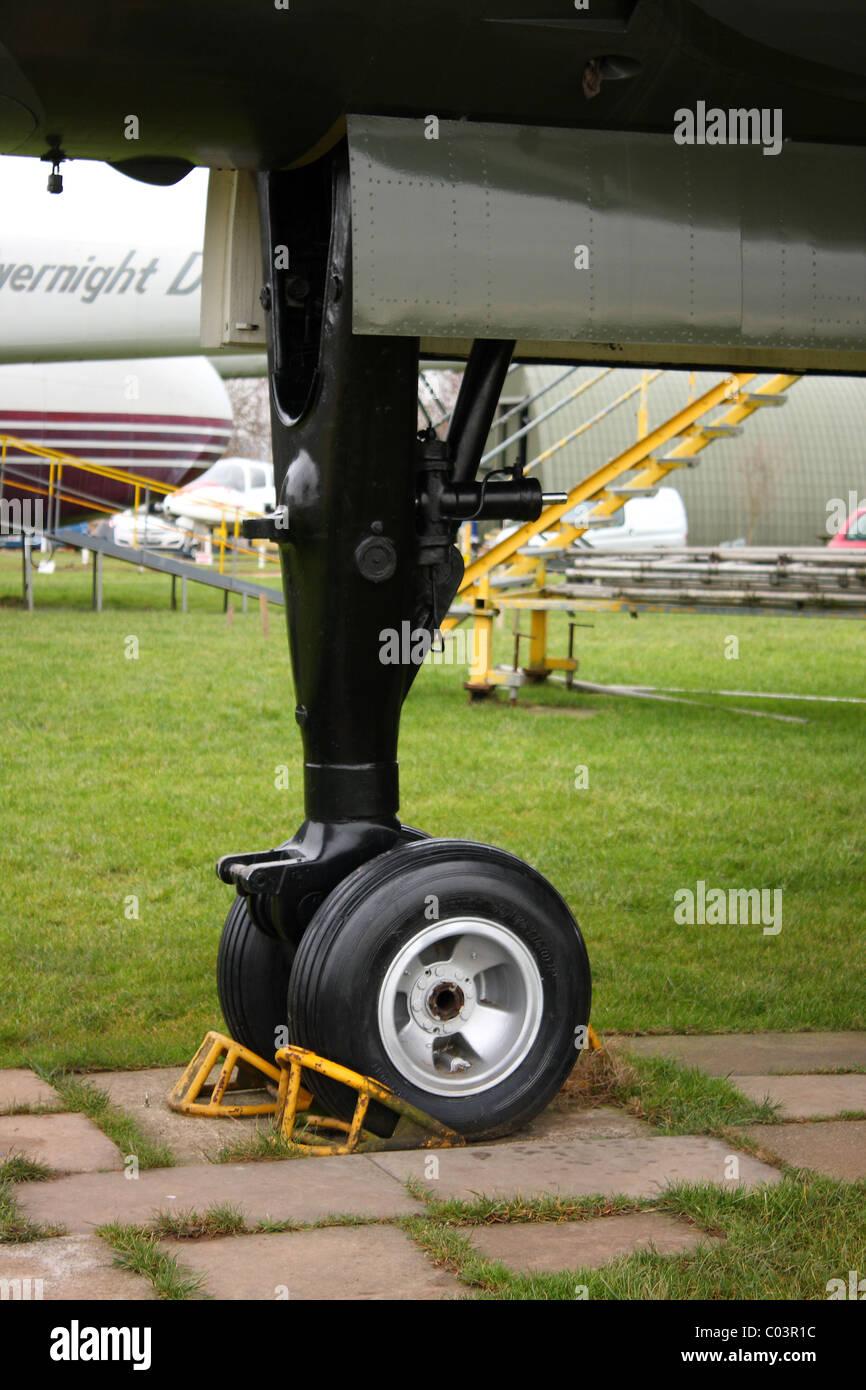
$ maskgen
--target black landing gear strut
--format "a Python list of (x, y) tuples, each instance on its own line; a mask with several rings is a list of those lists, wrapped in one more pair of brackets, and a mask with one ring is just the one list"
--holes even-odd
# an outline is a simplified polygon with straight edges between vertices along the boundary
[[(232, 1036), (270, 1059), (287, 1024), (291, 1040), (377, 1079), (468, 1138), (504, 1133), (531, 1118), (549, 1101), (571, 1069), (589, 1023), (590, 977), (585, 947), (569, 908), (546, 880), (514, 855), (487, 845), (429, 837), (399, 821), (397, 746), (401, 707), (419, 667), (381, 659), (390, 633), (436, 631), (463, 577), (455, 530), (466, 516), (537, 517), (543, 504), (539, 484), (516, 475), (476, 482), (475, 476), (514, 344), (476, 342), (445, 443), (417, 429), (418, 341), (410, 338), (353, 335), (350, 195), (346, 152), (342, 150), (302, 170), (260, 175), (260, 185), (277, 509), (269, 518), (245, 524), (246, 535), (266, 536), (279, 544), (304, 765), (306, 818), (294, 837), (273, 850), (223, 856), (217, 873), (238, 892), (224, 928), (217, 965), (220, 1000)], [(334, 1115), (350, 1118), (356, 1096), (327, 1078), (309, 1074), (304, 1082)], [(372, 1105), (366, 1124), (388, 1134), (395, 1116)]]

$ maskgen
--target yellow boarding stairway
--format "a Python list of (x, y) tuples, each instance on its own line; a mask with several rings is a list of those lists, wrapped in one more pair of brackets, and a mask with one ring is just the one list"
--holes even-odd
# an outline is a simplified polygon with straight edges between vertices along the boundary
[[(573, 487), (564, 501), (548, 506), (536, 521), (528, 522), (467, 565), (454, 607), (441, 628), (447, 632), (468, 616), (473, 619), (472, 665), (466, 686), (472, 698), (484, 697), (500, 685), (509, 686), (512, 700), (525, 680), (541, 681), (554, 670), (563, 671), (569, 685), (578, 666), (573, 654), (574, 623), (570, 630), (568, 657), (553, 657), (547, 651), (549, 611), (574, 609), (574, 604), (545, 590), (547, 561), (562, 554), (587, 530), (610, 521), (629, 498), (652, 496), (663, 479), (679, 468), (696, 466), (703, 450), (716, 440), (741, 434), (744, 422), (759, 409), (785, 404), (785, 393), (800, 376), (780, 373), (751, 390), (757, 373), (733, 373)], [(530, 612), (530, 633), (516, 632), (513, 669), (493, 668), (493, 619), (506, 607)], [(640, 391), (645, 395), (647, 387), (663, 373), (651, 372), (609, 405), (529, 463), (526, 471), (536, 467)], [(564, 520), (581, 503), (596, 503), (579, 525)], [(528, 642), (527, 665), (520, 669), (520, 641)], [(542, 545), (529, 548), (530, 540), (546, 532)]]

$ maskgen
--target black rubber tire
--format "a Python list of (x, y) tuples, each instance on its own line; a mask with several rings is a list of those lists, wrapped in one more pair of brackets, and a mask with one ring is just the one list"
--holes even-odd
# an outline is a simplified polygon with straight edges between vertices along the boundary
[(252, 923), (245, 898), (237, 896), (227, 916), (219, 944), (217, 967), (217, 985), (219, 998), (229, 1035), (272, 1063), (277, 1047), (277, 1028), (287, 1026), (286, 999), (295, 951), (294, 945), (267, 936)]
[[(589, 1023), (591, 994), (589, 961), (580, 931), (567, 905), (548, 881), (520, 859), (501, 849), (462, 840), (426, 839), (390, 850), (350, 874), (320, 906), (302, 937), (292, 971), (287, 1002), (292, 1041), (383, 1082), (400, 1095), (468, 1138), (493, 1138), (525, 1124), (549, 1102), (562, 1085), (577, 1058), (576, 1030)], [(480, 916), (509, 927), (532, 953), (542, 981), (543, 1007), (536, 1038), (518, 1068), (494, 1085), (473, 1095), (448, 1096), (421, 1088), (400, 1074), (385, 1051), (378, 1024), (378, 990), (393, 959), (424, 923), (424, 905), (431, 893), (438, 897), (439, 921), (462, 914)], [(339, 1118), (350, 1119), (356, 1099), (355, 1092), (315, 1073), (305, 1080), (323, 1106)], [(370, 1106), (365, 1126), (380, 1134), (391, 1134), (395, 1116), (382, 1106)]]

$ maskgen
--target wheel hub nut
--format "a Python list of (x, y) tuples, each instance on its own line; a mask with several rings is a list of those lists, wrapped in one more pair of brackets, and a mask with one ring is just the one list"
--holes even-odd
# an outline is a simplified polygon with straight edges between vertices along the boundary
[(464, 1003), (464, 994), (459, 986), (451, 982), (443, 982), (432, 989), (428, 1002), (428, 1007), (435, 1017), (445, 1021), (455, 1018), (460, 1012)]

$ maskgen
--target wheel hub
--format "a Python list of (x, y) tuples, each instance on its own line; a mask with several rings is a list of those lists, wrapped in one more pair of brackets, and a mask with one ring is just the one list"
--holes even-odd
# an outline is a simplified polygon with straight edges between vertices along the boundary
[(543, 987), (537, 962), (527, 946), (509, 927), (481, 917), (445, 919), (419, 930), (400, 951), (387, 970), (379, 994), (378, 1016), (383, 1045), (392, 1063), (406, 1080), (430, 1092), (442, 1095), (469, 1095), (502, 1082), (525, 1058), (538, 1032), (542, 1017)]
[(425, 967), (419, 971), (408, 994), (408, 1006), (413, 1022), (426, 1031), (440, 1036), (456, 1032), (471, 1018), (477, 998), (477, 994), (472, 976), (449, 963)]

